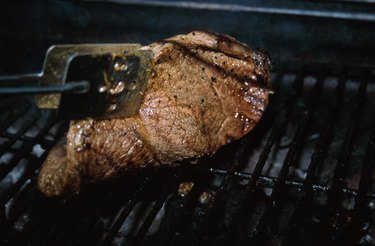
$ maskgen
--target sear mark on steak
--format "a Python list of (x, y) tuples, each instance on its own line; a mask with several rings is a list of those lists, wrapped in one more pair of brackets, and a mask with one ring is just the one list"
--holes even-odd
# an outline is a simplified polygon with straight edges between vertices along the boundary
[(216, 152), (219, 148), (234, 139), (239, 139), (253, 129), (267, 107), (269, 95), (272, 91), (270, 80), (270, 61), (267, 55), (258, 50), (254, 50), (231, 37), (210, 32), (197, 31), (184, 35), (179, 35), (140, 48), (153, 51), (153, 68), (139, 113), (129, 118), (105, 120), (85, 120), (71, 121), (66, 144), (60, 143), (50, 152), (39, 174), (38, 185), (41, 191), (48, 196), (55, 196), (78, 192), (84, 185), (102, 180), (117, 178), (123, 176), (126, 172), (143, 168), (178, 165), (177, 162), (186, 159), (195, 158)]

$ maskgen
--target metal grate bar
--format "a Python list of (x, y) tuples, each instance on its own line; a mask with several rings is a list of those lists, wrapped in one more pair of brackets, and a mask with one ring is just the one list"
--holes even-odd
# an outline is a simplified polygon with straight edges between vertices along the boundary
[(295, 155), (302, 150), (303, 146), (303, 142), (305, 141), (311, 122), (312, 117), (314, 112), (318, 105), (320, 95), (324, 81), (322, 77), (318, 77), (317, 81), (312, 92), (311, 93), (307, 107), (307, 111), (305, 111), (300, 123), (297, 128), (291, 144), (284, 160), (284, 162), (279, 173), (279, 177), (272, 191), (270, 198), (267, 203), (265, 211), (261, 217), (257, 228), (257, 232), (253, 239), (256, 242), (264, 241), (268, 237), (266, 228), (269, 223), (275, 216), (279, 211), (281, 199), (285, 193), (285, 183), (289, 172), (289, 168), (293, 165), (295, 165)]
[(19, 118), (30, 109), (30, 107), (24, 106), (23, 107), (18, 114), (12, 114), (11, 110), (5, 111), (7, 112), (2, 113), (2, 118), (7, 119), (7, 122), (0, 126), (0, 134), (3, 134), (8, 127), (9, 129), (9, 125), (10, 126)]
[(320, 235), (323, 240), (324, 241), (336, 240), (335, 239), (334, 235), (340, 230), (338, 221), (341, 215), (340, 210), (340, 199), (342, 195), (340, 191), (344, 184), (344, 179), (347, 172), (348, 165), (349, 161), (352, 151), (358, 125), (362, 110), (363, 105), (365, 98), (367, 84), (367, 80), (362, 80), (360, 84), (355, 102), (352, 110), (349, 124), (341, 146), (340, 151), (337, 157), (337, 162), (330, 191), (329, 190), (328, 196), (326, 210), (327, 215), (323, 217), (322, 222), (324, 229)]
[[(261, 187), (272, 188), (274, 187), (278, 179), (277, 177), (272, 177), (264, 175), (260, 175), (257, 181), (256, 185)], [(315, 183), (309, 186), (310, 189), (315, 192), (326, 192), (330, 190), (330, 189), (331, 188), (326, 185)], [(291, 180), (286, 179), (285, 183), (286, 185), (292, 188), (298, 189), (298, 190), (303, 188), (303, 182)], [(346, 187), (342, 187), (341, 190), (342, 193), (348, 195), (352, 196), (356, 196), (357, 194), (357, 189), (354, 189)], [(242, 172), (235, 172), (235, 176), (246, 179), (252, 179), (253, 175), (253, 174)], [(227, 170), (218, 169), (214, 168), (211, 168), (207, 171), (217, 174), (221, 175), (225, 175), (227, 172)], [(375, 193), (374, 193), (370, 191), (365, 195), (370, 199), (375, 199)]]
[[(22, 135), (18, 137), (18, 140), (20, 140), (24, 142), (30, 142), (34, 143), (34, 138), (36, 137), (25, 136), (27, 135)], [(39, 142), (40, 144), (45, 145), (50, 145), (54, 143), (54, 141), (47, 139), (41, 139)], [(13, 138), (16, 134), (11, 133), (7, 132), (2, 132), (0, 135), (7, 138)]]
[[(32, 206), (24, 213), (27, 214), (31, 214), (35, 216), (33, 221), (25, 226), (21, 233), (21, 241), (18, 236), (12, 240), (17, 245), (23, 245), (23, 243), (37, 241), (39, 246), (42, 241), (38, 238), (47, 238), (44, 236), (48, 236), (48, 230), (51, 226), (51, 218), (55, 218), (52, 213), (53, 207), (51, 204), (47, 204), (46, 202), (42, 202), (43, 198), (39, 192), (36, 192), (37, 197), (36, 201), (32, 202)], [(32, 147), (36, 143), (39, 143), (54, 125), (56, 123), (52, 113), (48, 117), (50, 118), (44, 128), (39, 132), (35, 138), (35, 142), (33, 143), (30, 143), (28, 147)], [(39, 158), (36, 167), (39, 167), (44, 161), (47, 155), (50, 150), (61, 136), (65, 130), (65, 127), (61, 126), (56, 135), (54, 139), (54, 143), (46, 146), (46, 150), (44, 154)], [(36, 186), (35, 185), (35, 180), (32, 180), (32, 185)]]
[[(37, 244), (41, 246), (45, 245), (48, 246), (52, 240), (62, 245), (65, 245), (66, 236), (72, 232), (76, 225), (72, 224), (67, 227), (70, 218), (79, 217), (79, 213), (81, 206), (79, 205), (73, 209), (67, 209), (67, 207), (60, 206), (56, 205), (58, 206), (54, 206), (50, 216), (47, 217), (44, 223), (45, 226), (40, 227), (37, 231), (37, 236), (33, 237), (30, 241), (30, 245)], [(56, 224), (56, 222), (57, 221), (60, 223)]]
[[(30, 238), (31, 238), (37, 234), (37, 233), (42, 234), (42, 232), (41, 231), (37, 231), (37, 228), (40, 228), (43, 224), (44, 223), (45, 225), (44, 218), (47, 216), (51, 215), (50, 212), (53, 209), (47, 205), (48, 204), (42, 202), (42, 198), (39, 194), (37, 197), (30, 206), (26, 213), (33, 214), (33, 221), (28, 224), (23, 228), (21, 232), (13, 235), (9, 240), (14, 245), (20, 245), (18, 246), (24, 245), (28, 242), (30, 242)], [(35, 212), (38, 211), (40, 212)]]
[(333, 108), (332, 112), (331, 117), (327, 117), (327, 119), (321, 132), (315, 149), (312, 156), (307, 172), (306, 177), (301, 188), (301, 194), (298, 199), (296, 203), (295, 211), (289, 223), (284, 240), (283, 241), (283, 245), (290, 245), (292, 240), (295, 239), (298, 233), (303, 233), (300, 229), (304, 226), (298, 226), (303, 223), (302, 221), (307, 218), (306, 212), (308, 214), (310, 210), (311, 200), (316, 189), (313, 185), (316, 178), (316, 172), (317, 168), (321, 165), (327, 153), (330, 144), (332, 140), (333, 128), (339, 116), (341, 106), (344, 92), (345, 88), (345, 84), (346, 80), (342, 78), (339, 82), (336, 88), (336, 102)]
[(5, 220), (3, 225), (2, 226), (2, 231), (5, 231), (9, 229), (15, 222), (27, 209), (30, 205), (30, 203), (33, 203), (35, 197), (32, 194), (35, 192), (36, 188), (35, 183), (34, 185), (30, 179), (30, 182), (25, 182), (24, 187), (21, 187), (17, 194), (14, 195), (13, 205), (11, 211), (10, 209), (9, 214)]
[(154, 220), (157, 214), (163, 205), (167, 198), (168, 194), (164, 194), (162, 198), (157, 200), (152, 209), (145, 220), (140, 228), (137, 233), (134, 240), (133, 245), (140, 245), (145, 236)]
[(46, 206), (46, 204), (41, 202), (42, 196), (37, 192), (33, 192), (31, 196), (27, 191), (29, 189), (36, 191), (35, 179), (31, 179), (29, 183), (26, 186), (16, 198), (23, 201), (21, 207), (16, 210), (6, 223), (7, 230), (10, 230), (12, 225), (16, 222), (16, 220), (20, 218), (22, 214), (34, 214), (34, 220), (30, 223), (25, 225), (25, 226), (20, 233), (21, 235), (15, 234), (12, 238), (11, 236), (9, 242), (13, 242), (14, 245), (23, 245), (33, 232), (42, 222), (43, 224), (43, 219), (48, 213), (52, 206)]
[[(208, 174), (205, 169), (200, 175), (198, 181), (194, 185), (181, 209), (177, 214), (176, 224), (172, 230), (167, 237), (171, 237), (173, 243), (175, 244), (177, 234), (173, 234), (177, 230), (180, 237), (184, 237), (186, 233), (187, 225), (189, 224), (190, 220), (189, 220), (193, 213), (197, 205), (198, 198), (204, 188), (209, 182)], [(210, 211), (218, 195), (220, 196), (218, 193), (222, 190), (223, 184), (228, 177), (236, 170), (233, 169), (237, 168), (237, 165), (232, 165), (227, 171), (228, 175), (224, 179), (218, 190), (217, 194), (214, 201), (210, 203), (208, 210)], [(240, 145), (247, 140), (243, 140), (236, 143)], [(207, 164), (214, 162), (214, 160), (208, 160), (209, 163), (205, 163)], [(202, 232), (203, 227), (197, 230)], [(211, 212), (207, 212), (208, 215)], [(199, 236), (195, 236), (196, 239)], [(207, 214), (205, 220), (207, 219)]]
[(108, 233), (104, 234), (99, 245), (110, 245), (119, 229), (126, 219), (131, 211), (133, 209), (137, 202), (137, 198), (136, 197), (143, 192), (145, 187), (151, 183), (151, 178), (149, 177), (143, 181), (133, 195), (133, 198), (128, 201), (126, 205), (124, 205), (118, 214), (119, 214), (112, 224), (108, 229)]
[[(330, 108), (323, 108), (332, 114), (318, 123), (323, 125), (317, 129), (320, 133), (308, 166), (306, 178), (302, 181), (296, 181), (289, 176), (288, 167), (296, 165), (307, 141), (307, 136), (314, 121), (309, 119), (317, 116), (316, 110), (320, 110), (319, 97), (322, 86), (329, 82), (319, 77), (312, 90), (309, 89), (307, 105), (302, 117), (295, 130), (292, 142), (282, 151), (287, 152), (278, 177), (262, 175), (264, 167), (273, 149), (279, 150), (277, 144), (293, 121), (299, 101), (306, 102), (302, 95), (306, 73), (297, 76), (291, 88), (288, 83), (288, 91), (284, 91), (282, 107), (278, 105), (269, 109), (265, 124), (260, 125), (262, 133), (261, 137), (267, 136), (253, 173), (242, 172), (248, 150), (252, 147), (248, 137), (236, 142), (224, 162), (211, 157), (204, 166), (189, 168), (189, 174), (172, 171), (165, 184), (157, 182), (158, 175), (149, 175), (145, 182), (136, 182), (130, 194), (126, 192), (121, 201), (113, 203), (118, 195), (115, 191), (101, 194), (100, 199), (93, 193), (79, 195), (90, 199), (94, 204), (93, 213), (85, 210), (90, 202), (84, 203), (74, 200), (61, 205), (50, 199), (46, 199), (37, 191), (34, 177), (36, 168), (42, 163), (55, 141), (43, 140), (50, 127), (46, 127), (45, 132), (38, 139), (24, 135), (27, 121), (22, 122), (21, 133), (0, 133), (2, 137), (8, 138), (3, 146), (4, 151), (13, 145), (8, 141), (21, 141), (20, 149), (14, 150), (15, 155), (9, 164), (16, 167), (23, 158), (32, 165), (0, 196), (0, 204), (6, 204), (8, 210), (4, 226), (0, 226), (1, 231), (9, 234), (5, 236), (7, 244), (16, 245), (50, 245), (51, 243), (61, 245), (106, 245), (123, 243), (136, 245), (154, 243), (176, 244), (180, 241), (202, 244), (213, 242), (222, 242), (226, 245), (233, 243), (242, 244), (250, 239), (259, 242), (281, 242), (285, 245), (292, 245), (295, 241), (293, 237), (307, 237), (318, 234), (317, 240), (327, 240), (326, 235), (320, 236), (322, 232), (340, 236), (334, 243), (342, 242), (355, 244), (365, 232), (362, 228), (364, 222), (369, 222), (372, 211), (367, 206), (370, 199), (375, 199), (375, 194), (371, 192), (371, 176), (375, 155), (375, 131), (370, 137), (364, 161), (358, 190), (349, 188), (343, 182), (349, 162), (351, 146), (355, 141), (358, 117), (364, 100), (367, 86), (362, 82), (358, 90), (355, 103), (350, 109), (350, 123), (344, 131), (346, 138), (342, 142), (336, 161), (337, 165), (335, 172), (339, 178), (337, 185), (317, 184), (317, 171), (327, 156), (340, 114), (341, 116), (345, 89), (351, 89), (344, 77), (340, 79)], [(338, 200), (316, 209), (328, 218), (314, 224), (319, 226), (318, 231), (306, 232), (306, 226), (310, 226), (316, 196), (325, 197), (327, 192), (330, 198), (332, 192), (340, 193), (336, 196), (340, 199), (346, 194), (356, 203), (353, 211), (342, 208)], [(191, 191), (184, 196), (171, 191), (182, 179), (195, 183)], [(331, 222), (341, 221), (349, 213), (353, 219), (337, 230), (325, 231)], [(142, 202), (142, 197), (152, 191), (153, 184), (158, 183), (157, 191), (161, 192), (152, 203)], [(158, 214), (165, 203), (167, 204), (157, 237), (149, 233), (155, 229), (153, 223), (160, 220)], [(214, 199), (204, 203), (199, 201), (198, 197), (203, 191), (218, 187), (212, 195)], [(289, 222), (287, 229), (276, 226), (280, 216), (288, 205), (289, 217), (284, 221)], [(45, 143), (46, 152), (38, 157), (31, 155), (32, 147), (37, 144)], [(246, 233), (254, 233), (248, 230), (250, 225), (253, 229), (257, 224), (245, 224), (260, 217), (260, 222), (256, 229), (261, 232), (249, 237)], [(271, 188), (271, 197), (264, 196), (263, 187)], [(225, 166), (218, 168), (210, 168), (214, 161)], [(233, 200), (227, 201), (233, 194), (240, 194)], [(335, 219), (334, 209), (341, 214)], [(138, 210), (138, 204), (147, 205)], [(275, 233), (266, 238), (269, 232)], [(248, 181), (245, 187), (242, 181)], [(130, 228), (130, 235), (126, 234)], [(345, 164), (340, 166), (340, 161)], [(125, 228), (130, 222), (130, 227)]]
[[(78, 216), (77, 211), (78, 209), (74, 209), (70, 210), (64, 207), (57, 206), (58, 210), (55, 209), (54, 205), (51, 213), (45, 220), (42, 226), (37, 229), (35, 235), (31, 238), (30, 243), (32, 246), (37, 244), (41, 246), (45, 245), (48, 246), (51, 241), (60, 242), (64, 245), (61, 241), (61, 234), (65, 234), (65, 233), (69, 234), (74, 226), (73, 224), (68, 227), (66, 227), (68, 219), (75, 216)], [(58, 221), (60, 222), (57, 226), (54, 222)]]
[(33, 193), (35, 197), (27, 198), (27, 206), (22, 206), (9, 221), (7, 224), (7, 230), (10, 230), (13, 224), (17, 223), (17, 219), (21, 218), (22, 214), (28, 215), (32, 215), (32, 221), (29, 222), (23, 227), (22, 231), (10, 237), (9, 241), (12, 242), (12, 245), (23, 245), (27, 242), (31, 242), (33, 239), (40, 238), (45, 236), (43, 228), (50, 228), (50, 222), (48, 218), (53, 216), (52, 212), (52, 208), (51, 204), (47, 204), (42, 196), (36, 190), (36, 184), (34, 183), (29, 184), (34, 188)]
[[(44, 127), (37, 135), (35, 138), (35, 142), (24, 145), (22, 151), (21, 149), (22, 154), (18, 153), (20, 155), (19, 160), (15, 161), (16, 165), (20, 159), (22, 159), (21, 155), (26, 155), (32, 148), (34, 144), (39, 142), (51, 128), (55, 124), (54, 117), (49, 116), (50, 118), (48, 123)], [(48, 209), (43, 210), (43, 205), (39, 204), (40, 199), (38, 194), (37, 197), (39, 198), (35, 201), (33, 201), (27, 211), (39, 211), (41, 219), (42, 222), (42, 218), (45, 214), (43, 213), (48, 213)], [(34, 169), (40, 166), (47, 154), (49, 149), (53, 147), (53, 145), (47, 146), (46, 151), (35, 163), (32, 168)], [(26, 226), (24, 230), (21, 233), (25, 239), (29, 237), (31, 232), (39, 226), (30, 225), (32, 226)], [(11, 226), (22, 213), (22, 210), (19, 210), (13, 218), (7, 222), (7, 230), (9, 230)], [(18, 237), (14, 238), (16, 244), (22, 244)], [(22, 186), (23, 182), (19, 182), (15, 185)], [(35, 185), (33, 179), (29, 185)], [(59, 131), (57, 135), (61, 136), (62, 132), (63, 131)], [(7, 202), (6, 198), (3, 202)], [(22, 179), (25, 181), (28, 179)], [(28, 195), (26, 192), (24, 195)], [(58, 139), (58, 137), (54, 140)], [(26, 208), (28, 207), (23, 207)]]
[(53, 119), (47, 123), (47, 124), (38, 134), (35, 138), (35, 142), (33, 143), (25, 143), (19, 150), (18, 148), (17, 155), (16, 154), (14, 158), (11, 159), (9, 164), (8, 164), (2, 168), (1, 169), (0, 175), (0, 179), (3, 179), (19, 162), (21, 160), (31, 151), (34, 145), (40, 141), (53, 125), (55, 123)]
[[(79, 196), (73, 198), (65, 204), (52, 204), (53, 210), (46, 220), (45, 225), (49, 227), (42, 227), (37, 230), (44, 233), (39, 233), (38, 237), (33, 238), (32, 241), (37, 243), (39, 245), (50, 245), (51, 241), (56, 242), (60, 245), (76, 245), (83, 244), (76, 241), (85, 239), (88, 235), (87, 231), (89, 228), (88, 222), (92, 219), (91, 216), (84, 215), (87, 210), (92, 211), (101, 211), (102, 204), (107, 201), (108, 195), (98, 200), (96, 196), (86, 196), (89, 194), (82, 194)], [(96, 217), (94, 213), (92, 217)], [(69, 224), (69, 227), (65, 226)]]
[[(43, 228), (39, 229), (45, 233), (33, 240), (40, 245), (50, 245), (51, 241), (58, 242), (59, 245), (79, 245), (78, 240), (83, 240), (87, 235), (88, 237), (87, 231), (89, 228), (87, 222), (91, 220), (91, 216), (82, 216), (87, 210), (92, 211), (98, 211), (107, 200), (108, 195), (102, 199), (99, 200), (92, 196), (88, 196), (82, 193), (80, 197), (75, 197), (76, 200), (69, 201), (67, 204), (62, 204), (54, 207), (53, 215), (49, 216), (47, 224), (53, 224), (53, 227)], [(94, 213), (92, 217), (96, 217)], [(70, 225), (67, 229), (66, 225)]]
[[(140, 186), (134, 194), (133, 192), (133, 200), (132, 198), (134, 204), (129, 205), (130, 200), (126, 200), (128, 203), (124, 206), (121, 207), (120, 211), (116, 210), (112, 217), (111, 215), (112, 221), (109, 225), (109, 228), (113, 228), (114, 234), (109, 238), (107, 243), (102, 241), (106, 240), (102, 237), (107, 237), (107, 234), (103, 235), (103, 231), (104, 225), (101, 220), (101, 216), (107, 210), (107, 206), (112, 204), (114, 200), (118, 200), (118, 194), (114, 191), (110, 194), (96, 211), (97, 211), (95, 216), (90, 216), (89, 220), (85, 223), (88, 225), (92, 224), (91, 228), (86, 232), (85, 236), (76, 244), (91, 245), (99, 245), (99, 243), (103, 244), (105, 243), (110, 244), (118, 231), (121, 228), (122, 224), (126, 219), (131, 211), (135, 206), (138, 201), (134, 198), (141, 193), (143, 192), (138, 190), (148, 185), (141, 182)], [(117, 221), (118, 225), (116, 227), (119, 229), (114, 228), (116, 221)], [(83, 232), (77, 232), (77, 235), (82, 235)], [(106, 231), (111, 231), (111, 229), (107, 229)], [(124, 219), (120, 219), (121, 216)]]
[[(209, 181), (209, 173), (205, 168), (198, 173), (197, 181), (194, 184), (193, 188), (191, 190), (186, 196), (183, 201), (180, 207), (176, 211), (176, 215), (171, 222), (170, 230), (166, 233), (161, 233), (159, 236), (159, 240), (164, 243), (172, 242), (173, 245), (176, 239), (177, 233), (180, 234), (184, 231), (189, 223), (189, 219), (191, 218), (199, 196), (208, 183)], [(212, 162), (212, 160), (208, 160), (207, 162)]]
[[(17, 132), (16, 134), (15, 134), (7, 141), (2, 145), (0, 147), (0, 155), (4, 154), (19, 138), (22, 135), (37, 121), (38, 117), (38, 115), (34, 115), (33, 118), (29, 119), (26, 120)], [(2, 177), (4, 176), (0, 175), (0, 179), (4, 178)]]
[[(61, 245), (78, 245), (89, 235), (89, 231), (103, 211), (103, 207), (113, 193), (107, 195), (97, 200), (98, 196), (101, 196), (99, 191), (99, 195), (95, 196), (94, 197), (84, 193), (76, 197), (72, 197), (66, 204), (52, 204), (53, 210), (50, 215), (44, 219), (48, 222), (43, 223), (48, 227), (41, 227), (37, 230), (43, 232), (33, 239), (33, 241), (38, 242), (38, 245), (49, 245), (51, 241), (57, 242)], [(96, 212), (87, 217), (82, 215), (88, 209)], [(55, 226), (47, 226), (51, 224)], [(69, 224), (69, 228), (65, 227)], [(98, 194), (97, 190), (95, 194)]]
[(358, 125), (364, 101), (367, 83), (365, 79), (360, 85), (357, 96), (356, 101), (353, 107), (348, 128), (343, 140), (341, 148), (337, 158), (337, 164), (334, 175), (333, 180), (331, 187), (331, 191), (328, 198), (327, 205), (334, 207), (335, 210), (338, 204), (340, 193), (339, 191), (343, 184), (347, 166), (352, 151)]
[(34, 162), (30, 162), (29, 165), (27, 165), (26, 169), (23, 173), (21, 177), (10, 187), (5, 191), (3, 191), (0, 197), (0, 206), (4, 206), (9, 199), (11, 199), (16, 192), (17, 192), (19, 188), (23, 186), (23, 184), (27, 181), (29, 177), (34, 171), (37, 166), (36, 165), (36, 164), (40, 164), (42, 163)]
[(108, 229), (108, 233), (104, 234), (102, 240), (102, 242), (98, 244), (100, 245), (110, 245), (116, 235), (116, 234), (121, 227), (121, 226), (124, 222), (134, 207), (136, 205), (137, 201), (134, 197), (133, 199), (129, 200), (127, 204), (121, 209), (119, 214), (118, 216), (110, 228)]
[(235, 153), (234, 160), (233, 164), (228, 171), (217, 192), (214, 199), (210, 204), (206, 215), (201, 225), (198, 230), (198, 233), (195, 238), (197, 244), (203, 243), (203, 237), (206, 235), (213, 223), (215, 218), (215, 215), (218, 211), (219, 204), (223, 202), (223, 198), (228, 186), (230, 182), (234, 176), (234, 174), (240, 165), (243, 164), (244, 152), (248, 143), (248, 138), (243, 138), (240, 143), (240, 144)]
[(102, 215), (105, 210), (107, 204), (111, 204), (116, 194), (113, 192), (106, 196), (102, 199), (95, 201), (97, 206), (94, 212), (89, 217), (85, 218), (84, 222), (80, 223), (79, 226), (74, 229), (74, 233), (70, 237), (66, 243), (66, 245), (93, 245), (97, 243), (98, 236), (95, 229), (100, 228), (98, 227)]
[[(99, 220), (95, 223), (93, 223), (93, 226), (86, 236), (86, 237), (81, 239), (80, 241), (75, 244), (80, 245), (96, 245), (99, 240), (100, 242), (100, 237), (102, 236), (103, 230), (103, 224), (98, 222), (100, 221)], [(82, 235), (81, 233), (80, 235)]]
[[(46, 150), (40, 158), (33, 158), (31, 162), (28, 162), (27, 169), (15, 184), (9, 188), (6, 192), (4, 192), (0, 198), (0, 206), (3, 206), (11, 197), (24, 183), (28, 178), (33, 171), (40, 166), (46, 157), (48, 153)], [(9, 163), (6, 167), (2, 169), (1, 178), (3, 178), (15, 167), (18, 163), (18, 161), (22, 159), (32, 148), (33, 144), (30, 143), (23, 146), (23, 154), (17, 153), (18, 155), (17, 161), (13, 160), (12, 161), (13, 164)], [(54, 120), (50, 118), (50, 120), (35, 138), (36, 142), (34, 144), (45, 135), (54, 124)], [(31, 126), (29, 124), (28, 127), (24, 127), (27, 129)], [(20, 131), (22, 135), (25, 131)], [(36, 122), (33, 119), (32, 122)], [(25, 158), (30, 159), (31, 157)]]
[(240, 233), (236, 239), (240, 241), (244, 241), (245, 239), (242, 228), (243, 228), (244, 218), (247, 217), (248, 212), (248, 208), (253, 201), (253, 197), (255, 194), (256, 189), (269, 154), (272, 148), (281, 136), (289, 121), (293, 106), (295, 105), (295, 102), (299, 96), (302, 88), (303, 80), (303, 75), (298, 75), (294, 82), (292, 93), (286, 100), (282, 109), (280, 120), (272, 130), (263, 148), (250, 180), (246, 187), (245, 191), (244, 196), (240, 202), (239, 208), (234, 215), (232, 220), (230, 223), (229, 230), (227, 234), (225, 239), (227, 244), (234, 241), (236, 233)]
[[(197, 201), (199, 195), (202, 190), (201, 187), (205, 186), (208, 181), (206, 170), (203, 170), (198, 178), (199, 182), (197, 182), (187, 196), (186, 201), (182, 204), (182, 208), (176, 213), (176, 218), (175, 223), (171, 227), (176, 229), (166, 235), (160, 235), (164, 237), (160, 240), (167, 242), (171, 235), (175, 240), (174, 236), (176, 235), (172, 232), (178, 231), (182, 233), (184, 226), (185, 228), (188, 223), (187, 219), (190, 218)], [(229, 183), (231, 179), (239, 174), (241, 175), (241, 172), (237, 171), (238, 167), (241, 162), (237, 161), (230, 170), (220, 170), (213, 168), (208, 169), (209, 172), (216, 173), (220, 172), (220, 174), (225, 175), (224, 181), (219, 189), (223, 190)], [(278, 73), (275, 78), (273, 83), (276, 89), (281, 84), (282, 74)], [(211, 203), (209, 211), (212, 211), (212, 206), (217, 206)], [(203, 224), (208, 224), (207, 217)], [(235, 156), (235, 161), (241, 158)], [(216, 195), (214, 202), (218, 200)], [(241, 153), (237, 152), (240, 156), (243, 150), (242, 149)], [(244, 147), (244, 144), (240, 145)]]
[(366, 203), (368, 200), (366, 195), (369, 190), (371, 186), (372, 176), (374, 170), (375, 156), (375, 129), (370, 136), (370, 138), (364, 160), (363, 169), (362, 167), (361, 177), (358, 190), (358, 194), (355, 200), (355, 207), (354, 205), (352, 220), (350, 226), (346, 229), (348, 233), (344, 233), (344, 238), (343, 242), (346, 242), (351, 245), (355, 245), (359, 240), (361, 236), (362, 232), (360, 229), (366, 220), (367, 222), (369, 215), (365, 212), (368, 212), (367, 205)]
[[(223, 202), (223, 198), (231, 181), (233, 180), (237, 171), (245, 161), (246, 155), (243, 154), (248, 144), (248, 138), (244, 138), (240, 143), (240, 144), (236, 151), (233, 159), (234, 161), (233, 165), (229, 169), (226, 174), (214, 198), (213, 202), (210, 203), (208, 210), (202, 223), (198, 229), (198, 233), (195, 237), (196, 243), (203, 243), (202, 239), (207, 232), (211, 229), (212, 225), (216, 217), (214, 213), (218, 212), (219, 205)], [(281, 74), (278, 74), (275, 80), (277, 81), (281, 80)]]

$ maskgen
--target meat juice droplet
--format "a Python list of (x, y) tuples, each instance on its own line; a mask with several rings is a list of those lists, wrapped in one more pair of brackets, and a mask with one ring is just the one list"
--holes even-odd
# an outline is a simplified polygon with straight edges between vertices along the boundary
[(85, 136), (86, 135), (87, 135), (85, 131), (81, 126), (82, 125), (77, 125), (77, 129), (79, 129), (77, 133), (74, 138), (74, 144), (76, 151), (80, 152), (84, 150)]
[(109, 107), (109, 111), (113, 111), (117, 108), (117, 104), (115, 102), (113, 105), (112, 103)]
[(114, 86), (115, 87), (110, 89), (110, 94), (117, 94), (121, 93), (124, 89), (125, 87), (125, 83), (121, 81), (120, 81)]
[(194, 185), (194, 183), (192, 182), (183, 182), (185, 183), (180, 183), (178, 189), (178, 194), (182, 197), (184, 197), (189, 194)]
[(212, 190), (205, 190), (199, 197), (199, 202), (203, 204), (211, 203), (213, 199), (214, 193)]
[(126, 63), (124, 63), (116, 62), (114, 65), (114, 70), (117, 71), (126, 71), (128, 67)]
[(83, 151), (84, 148), (82, 146), (78, 146), (76, 149), (77, 152), (79, 152)]
[(107, 87), (105, 86), (99, 86), (98, 89), (99, 94), (100, 93), (104, 93), (107, 89)]
[(132, 81), (129, 85), (128, 89), (131, 90), (135, 90), (137, 86), (135, 81)]

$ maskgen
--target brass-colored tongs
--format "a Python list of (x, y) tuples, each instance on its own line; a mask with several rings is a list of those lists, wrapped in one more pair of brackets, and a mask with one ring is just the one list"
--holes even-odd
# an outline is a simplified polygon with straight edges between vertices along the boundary
[[(39, 74), (30, 76), (6, 76), (0, 77), (0, 94), (36, 94), (36, 105), (43, 109), (56, 109), (60, 118), (65, 119), (97, 118), (101, 119), (130, 117), (138, 112), (141, 102), (143, 93), (147, 86), (148, 77), (152, 69), (152, 52), (147, 50), (140, 50), (141, 45), (137, 44), (79, 44), (77, 45), (57, 45), (50, 47), (47, 52), (43, 67), (43, 71)], [(16, 83), (23, 80), (39, 80), (39, 85), (31, 86), (26, 83), (21, 85)]]

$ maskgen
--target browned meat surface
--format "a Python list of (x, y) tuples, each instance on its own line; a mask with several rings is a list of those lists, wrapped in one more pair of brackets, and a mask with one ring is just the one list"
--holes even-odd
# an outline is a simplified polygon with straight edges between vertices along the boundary
[(55, 147), (49, 154), (41, 170), (38, 182), (40, 190), (48, 196), (61, 195), (79, 191), (84, 184), (122, 176), (126, 171), (142, 168), (175, 165), (178, 161), (189, 158), (194, 158), (213, 153), (233, 139), (240, 138), (252, 130), (261, 117), (268, 103), (268, 97), (271, 91), (270, 78), (270, 63), (268, 57), (260, 51), (254, 50), (230, 37), (213, 33), (197, 31), (184, 35), (179, 35), (141, 48), (153, 51), (154, 68), (138, 115), (124, 119), (71, 121), (66, 146), (62, 145)]

